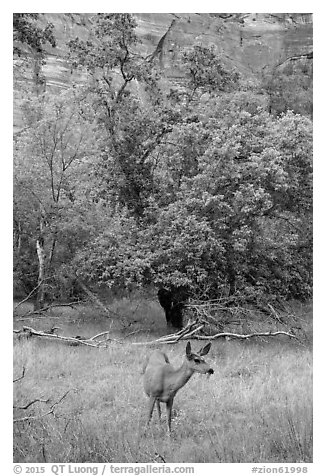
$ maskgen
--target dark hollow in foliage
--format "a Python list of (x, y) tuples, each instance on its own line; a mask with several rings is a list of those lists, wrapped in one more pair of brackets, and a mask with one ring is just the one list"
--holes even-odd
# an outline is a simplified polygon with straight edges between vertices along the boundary
[(183, 321), (182, 317), (183, 313), (183, 309), (188, 295), (187, 291), (182, 288), (171, 288), (173, 289), (160, 288), (158, 291), (158, 299), (165, 312), (166, 319), (167, 325), (179, 329), (183, 328)]

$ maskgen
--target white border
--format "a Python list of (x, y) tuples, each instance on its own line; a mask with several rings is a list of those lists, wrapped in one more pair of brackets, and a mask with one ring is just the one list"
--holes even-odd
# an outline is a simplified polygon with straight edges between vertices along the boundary
[[(0, 31), (2, 52), (1, 59), (1, 112), (2, 152), (0, 177), (1, 181), (0, 192), (2, 234), (1, 235), (1, 280), (2, 312), (1, 374), (0, 378), (3, 386), (1, 397), (1, 423), (2, 436), (0, 448), (0, 463), (2, 463), (2, 474), (12, 474), (12, 289), (12, 133), (13, 129), (12, 60), (12, 12), (45, 12), (49, 13), (80, 12), (104, 12), (109, 10), (113, 12), (152, 12), (156, 13), (179, 12), (270, 12), (301, 12), (314, 14), (314, 99), (315, 112), (314, 117), (314, 267), (314, 425), (314, 463), (309, 465), (309, 475), (314, 474), (318, 475), (325, 474), (325, 430), (325, 396), (324, 391), (325, 374), (324, 361), (326, 312), (323, 299), (325, 292), (325, 251), (326, 238), (324, 234), (325, 212), (325, 198), (324, 193), (326, 176), (324, 172), (326, 159), (324, 149), (325, 98), (324, 94), (325, 84), (324, 63), (326, 59), (324, 52), (325, 38), (324, 34), (326, 17), (322, 2), (276, 1), (265, 3), (254, 1), (243, 2), (235, 1), (221, 2), (201, 1), (196, 4), (183, 1), (165, 1), (160, 4), (140, 1), (136, 3), (123, 1), (115, 2), (101, 1), (83, 2), (79, 1), (51, 2), (17, 0), (1, 7), (5, 18)], [(226, 464), (217, 464), (196, 465), (196, 475), (201, 473), (224, 475), (233, 474), (250, 474), (250, 469), (254, 464)], [(274, 467), (280, 465), (274, 464), (259, 464), (258, 466)]]

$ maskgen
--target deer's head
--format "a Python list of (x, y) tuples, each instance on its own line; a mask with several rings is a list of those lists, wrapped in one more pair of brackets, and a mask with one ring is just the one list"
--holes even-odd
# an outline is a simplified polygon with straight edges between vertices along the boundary
[(191, 349), (191, 345), (188, 341), (186, 348), (186, 357), (188, 361), (190, 368), (195, 372), (206, 374), (213, 374), (214, 370), (210, 367), (202, 357), (208, 353), (211, 347), (211, 343), (209, 343), (200, 349), (197, 353), (193, 353)]

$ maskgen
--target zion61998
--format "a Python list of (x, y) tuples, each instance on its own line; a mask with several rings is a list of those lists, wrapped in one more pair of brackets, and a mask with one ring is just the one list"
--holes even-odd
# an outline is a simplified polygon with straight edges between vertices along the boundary
[(282, 467), (284, 466), (274, 467), (268, 467), (264, 466), (262, 467), (256, 467), (252, 468), (252, 473), (259, 473), (257, 474), (264, 473), (292, 473), (290, 474), (299, 473), (308, 473), (308, 469), (305, 465), (304, 467), (300, 466), (294, 467), (296, 466), (286, 467), (288, 466)]

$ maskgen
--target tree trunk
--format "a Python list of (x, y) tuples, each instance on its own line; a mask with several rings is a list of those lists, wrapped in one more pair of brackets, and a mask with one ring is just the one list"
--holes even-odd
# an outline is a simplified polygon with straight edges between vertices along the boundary
[(45, 276), (46, 268), (45, 270), (46, 262), (46, 255), (44, 247), (44, 240), (42, 236), (36, 241), (36, 246), (39, 264), (38, 287), (34, 309), (34, 310), (38, 310), (44, 307), (45, 295)]
[(22, 233), (20, 220), (19, 222), (18, 220), (16, 228), (14, 230), (14, 240), (16, 247), (17, 256), (20, 256), (21, 254), (21, 249)]
[(229, 267), (228, 272), (229, 291), (229, 296), (233, 296), (235, 294), (236, 286), (236, 279), (234, 271), (232, 267)]
[(34, 66), (33, 71), (33, 79), (35, 87), (35, 92), (37, 96), (40, 96), (40, 94), (44, 93), (46, 89), (46, 80), (42, 70), (42, 56), (38, 53), (37, 53), (33, 55)]
[(54, 252), (56, 244), (56, 234), (57, 234), (55, 231), (54, 236), (52, 239), (52, 242), (50, 250), (49, 258), (48, 263), (49, 261), (49, 267), (50, 269), (52, 264), (54, 253)]
[(170, 290), (161, 287), (158, 291), (158, 299), (165, 312), (167, 326), (179, 329), (183, 328), (183, 309), (188, 295), (185, 290), (181, 288), (177, 288)]

